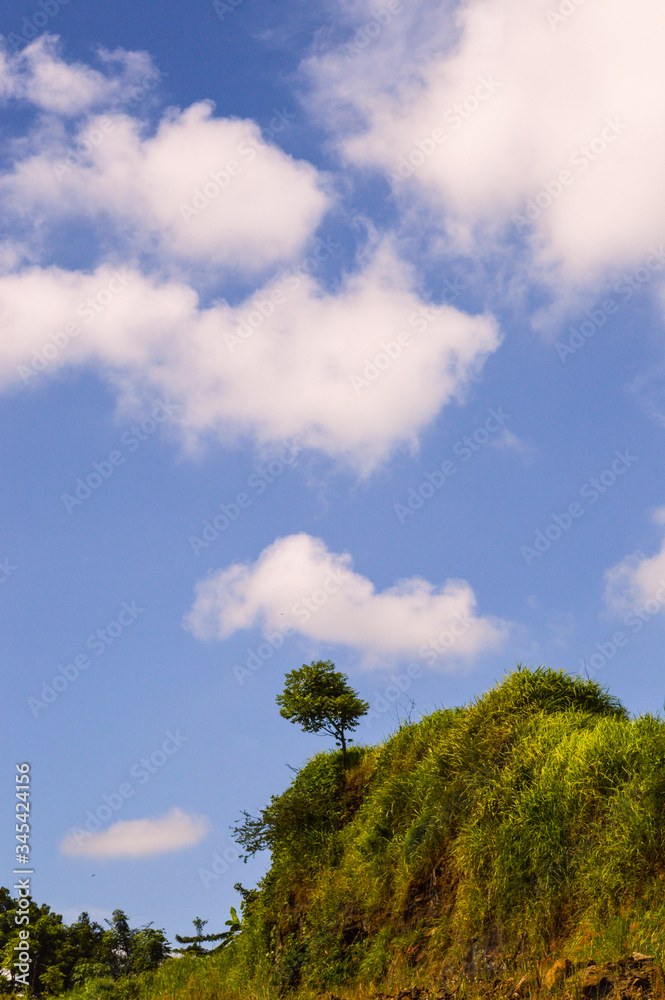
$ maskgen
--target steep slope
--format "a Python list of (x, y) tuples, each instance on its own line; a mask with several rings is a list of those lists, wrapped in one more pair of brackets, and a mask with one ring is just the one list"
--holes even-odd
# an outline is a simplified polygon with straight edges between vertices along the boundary
[[(129, 1000), (217, 1000), (277, 997), (293, 991), (300, 1000), (329, 992), (358, 999), (379, 994), (413, 998), (522, 997), (553, 993), (563, 998), (665, 997), (661, 967), (665, 957), (665, 722), (649, 715), (635, 719), (598, 684), (545, 669), (519, 669), (469, 706), (439, 711), (401, 728), (381, 746), (352, 748), (346, 772), (339, 752), (319, 753), (299, 771), (289, 788), (255, 817), (246, 816), (236, 835), (248, 854), (267, 848), (271, 850), (271, 868), (256, 890), (242, 889), (242, 931), (220, 955), (169, 961), (141, 982), (116, 986), (117, 997)], [(91, 982), (79, 999), (99, 1000)]]
[(260, 963), (275, 986), (324, 988), (412, 972), (420, 977), (509, 975), (534, 962), (544, 969), (558, 959), (616, 958), (632, 949), (662, 956), (665, 931), (665, 724), (650, 715), (633, 721), (621, 705), (596, 684), (553, 671), (519, 669), (469, 707), (434, 712), (417, 724), (405, 725), (382, 746), (354, 749), (346, 776), (337, 753), (318, 753), (258, 818), (243, 825), (240, 835), (249, 851), (265, 845), (272, 850), (272, 867), (257, 891), (245, 903), (245, 931), (234, 950), (236, 962)]

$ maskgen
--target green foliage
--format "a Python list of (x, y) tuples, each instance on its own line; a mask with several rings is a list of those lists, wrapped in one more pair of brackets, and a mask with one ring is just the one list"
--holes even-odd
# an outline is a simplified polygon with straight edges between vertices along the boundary
[(495, 725), (505, 720), (513, 713), (518, 713), (521, 717), (542, 711), (549, 713), (560, 712), (569, 710), (607, 716), (618, 719), (628, 719), (628, 713), (618, 700), (597, 682), (569, 675), (562, 671), (555, 671), (541, 667), (531, 671), (520, 665), (510, 674), (497, 686), (478, 698), (469, 709), (469, 727), (477, 730), (489, 724)]
[[(241, 922), (234, 907), (230, 907), (231, 919), (226, 921), (225, 925), (230, 929), (222, 933), (203, 935), (203, 928), (209, 921), (196, 917), (193, 922), (197, 932), (195, 936), (185, 937), (176, 934), (176, 941), (181, 944), (188, 944), (187, 948), (176, 950), (181, 954), (192, 954), (200, 956), (206, 956), (227, 946), (235, 935), (241, 930)], [(209, 942), (221, 942), (213, 949), (204, 949), (203, 944)]]
[[(28, 906), (31, 962), (29, 977), (29, 990), (35, 995), (60, 991), (67, 982), (67, 975), (76, 960), (73, 942), (68, 939), (67, 931), (60, 915), (53, 913), (47, 905), (37, 906), (31, 899)], [(19, 942), (20, 926), (15, 923), (17, 902), (10, 897), (9, 890), (2, 888), (2, 909), (0, 913), (0, 964), (13, 974), (15, 949)], [(11, 992), (22, 988), (23, 984), (13, 979), (0, 981), (0, 992)]]
[[(186, 954), (151, 971), (114, 978), (95, 967), (95, 934), (111, 933), (79, 920), (82, 954), (64, 982), (76, 987), (69, 1000), (267, 1000), (297, 989), (300, 1000), (353, 988), (358, 996), (399, 992), (385, 987), (440, 981), (451, 968), (468, 977), (521, 976), (524, 965), (567, 957), (585, 966), (590, 956), (601, 962), (637, 951), (665, 958), (665, 722), (650, 715), (631, 720), (624, 708), (599, 685), (555, 671), (518, 669), (468, 707), (436, 711), (416, 724), (403, 724), (382, 746), (350, 748), (347, 761), (339, 750), (316, 754), (256, 818), (247, 815), (235, 834), (248, 856), (266, 847), (271, 853), (270, 869), (255, 890), (234, 886), (241, 895), (242, 922), (232, 910), (225, 946), (205, 954)], [(114, 913), (118, 942), (130, 931)], [(464, 980), (454, 994), (461, 1000), (473, 994)], [(39, 988), (57, 988), (56, 973)], [(7, 915), (0, 892), (0, 929)], [(203, 920), (195, 936), (203, 941)]]
[(207, 950), (202, 947), (203, 942), (209, 939), (209, 936), (203, 935), (203, 928), (209, 922), (198, 917), (195, 917), (193, 923), (197, 934), (193, 936), (181, 936), (177, 934), (175, 936), (176, 941), (180, 944), (188, 944), (186, 948), (176, 949), (181, 954), (193, 954), (202, 955), (207, 953)]
[[(293, 782), (282, 795), (272, 797), (269, 805), (256, 818), (244, 811), (244, 823), (234, 828), (234, 838), (244, 848), (247, 857), (265, 849), (270, 849), (274, 855), (286, 851), (303, 857), (329, 843), (331, 834), (341, 829), (359, 803), (350, 790), (341, 755), (337, 752), (320, 752), (297, 773)], [(355, 747), (347, 750), (347, 765), (357, 766), (364, 757), (364, 749)]]
[(132, 974), (139, 974), (157, 968), (169, 953), (170, 949), (163, 931), (151, 928), (149, 925), (140, 929), (130, 929), (127, 917), (122, 910), (117, 909), (113, 911), (111, 922), (107, 920), (110, 929), (103, 935), (101, 953), (111, 975), (114, 979)]
[[(665, 911), (660, 903), (665, 890), (665, 723), (649, 716), (632, 721), (621, 704), (598, 684), (551, 670), (519, 668), (466, 708), (437, 711), (416, 724), (404, 724), (383, 746), (357, 751), (345, 772), (337, 754), (319, 754), (305, 765), (286, 792), (276, 797), (245, 832), (245, 847), (270, 847), (272, 866), (260, 885), (240, 942), (268, 941), (269, 981), (276, 988), (333, 988), (353, 980), (394, 974), (418, 957), (419, 967), (455, 964), (473, 974), (515, 964), (526, 956), (535, 960), (578, 948), (588, 955), (589, 934), (610, 952), (644, 947), (664, 958)], [(613, 927), (611, 941), (599, 931)]]
[[(39, 906), (30, 900), (28, 909), (31, 964), (29, 978), (30, 993), (35, 996), (58, 995), (71, 988), (87, 988), (93, 982), (112, 981), (155, 970), (168, 955), (169, 947), (163, 931), (146, 927), (132, 930), (123, 911), (115, 910), (108, 930), (91, 920), (86, 912), (82, 913), (77, 922), (68, 926), (46, 905)], [(16, 901), (12, 899), (8, 889), (3, 887), (0, 891), (0, 964), (12, 973), (14, 950), (19, 940), (19, 926), (15, 923)], [(0, 992), (11, 993), (23, 986), (15, 980), (0, 977)]]
[(347, 676), (335, 670), (332, 661), (318, 661), (294, 670), (287, 674), (284, 692), (277, 696), (281, 716), (293, 722), (300, 724), (305, 732), (317, 733), (322, 732), (332, 735), (341, 748), (344, 766), (346, 766), (346, 733), (356, 728), (360, 719), (369, 711), (369, 704), (361, 700), (349, 685)]

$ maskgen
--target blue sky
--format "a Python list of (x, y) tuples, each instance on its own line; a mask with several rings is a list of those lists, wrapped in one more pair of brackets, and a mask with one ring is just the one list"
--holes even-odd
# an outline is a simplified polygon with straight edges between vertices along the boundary
[[(5, 758), (33, 767), (33, 894), (72, 921), (84, 909), (99, 919), (122, 907), (135, 925), (152, 921), (172, 938), (199, 915), (218, 931), (238, 898), (232, 884), (255, 885), (268, 859), (238, 862), (228, 827), (285, 788), (295, 767), (329, 743), (282, 720), (275, 702), (287, 671), (313, 659), (332, 659), (373, 708), (356, 738), (377, 743), (404, 717), (471, 700), (520, 661), (586, 674), (611, 687), (633, 713), (661, 711), (665, 554), (663, 296), (665, 241), (662, 8), (653, 0), (631, 8), (508, 0), (408, 4), (378, 0), (180, 5), (117, 2), (110, 14), (76, 2), (17, 0), (3, 20), (0, 287), (0, 406), (3, 420), (0, 585), (4, 638)], [(13, 815), (10, 780), (0, 790), (4, 816)], [(10, 819), (3, 883), (11, 884)]]

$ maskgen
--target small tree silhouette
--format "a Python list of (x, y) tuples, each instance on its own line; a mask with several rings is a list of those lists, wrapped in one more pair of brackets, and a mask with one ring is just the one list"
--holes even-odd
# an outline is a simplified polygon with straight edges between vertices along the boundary
[(202, 947), (202, 944), (208, 937), (203, 935), (203, 928), (209, 921), (196, 917), (193, 922), (196, 932), (196, 936), (184, 937), (176, 934), (176, 941), (180, 944), (187, 944), (188, 947), (176, 950), (181, 953), (190, 953), (199, 955), (204, 954), (207, 950)]
[(283, 693), (277, 696), (276, 701), (281, 706), (280, 714), (291, 722), (300, 724), (305, 732), (319, 733), (324, 732), (333, 737), (342, 750), (343, 768), (347, 766), (347, 732), (357, 727), (360, 719), (369, 709), (369, 704), (361, 700), (350, 686), (346, 674), (336, 671), (332, 661), (318, 661), (289, 672), (286, 676), (286, 684)]
[[(186, 944), (190, 947), (177, 949), (179, 953), (189, 953), (202, 956), (220, 950), (226, 946), (232, 938), (241, 928), (241, 923), (234, 907), (230, 907), (231, 919), (225, 922), (230, 930), (216, 934), (203, 935), (202, 931), (207, 921), (197, 917), (192, 921), (197, 932), (195, 936), (185, 937), (176, 934), (176, 941), (180, 944)], [(214, 948), (208, 949), (202, 947), (204, 942), (218, 942), (222, 942)]]

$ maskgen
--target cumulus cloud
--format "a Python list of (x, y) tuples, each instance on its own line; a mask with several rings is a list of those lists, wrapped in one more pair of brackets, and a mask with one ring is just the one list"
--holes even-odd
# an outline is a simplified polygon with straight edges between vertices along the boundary
[[(18, 162), (13, 173), (3, 178), (0, 187), (8, 212), (38, 212), (45, 226), (63, 217), (81, 216), (115, 228), (118, 247), (131, 236), (131, 246), (153, 247), (156, 241), (164, 256), (222, 264), (254, 272), (271, 263), (288, 260), (301, 251), (331, 203), (324, 180), (310, 163), (298, 161), (263, 140), (258, 125), (248, 120), (215, 118), (211, 102), (200, 102), (182, 111), (174, 111), (163, 117), (155, 134), (146, 136), (141, 121), (124, 114), (111, 114), (85, 122), (73, 138), (51, 130), (42, 140), (39, 152)], [(276, 123), (286, 128), (290, 120), (280, 111), (283, 121)]]
[(203, 309), (194, 291), (184, 283), (158, 282), (130, 269), (100, 268), (92, 274), (35, 268), (0, 277), (0, 383), (37, 382), (38, 372), (51, 373), (66, 365), (90, 363), (109, 373), (124, 398), (168, 398), (179, 404), (181, 428), (190, 440), (212, 432), (229, 441), (245, 433), (263, 444), (296, 437), (302, 447), (315, 448), (346, 461), (365, 474), (401, 443), (415, 444), (419, 433), (452, 398), (458, 398), (500, 340), (496, 323), (488, 316), (469, 316), (448, 305), (428, 306), (413, 289), (413, 274), (385, 245), (335, 292), (325, 292), (307, 273), (292, 273), (273, 282), (235, 308), (223, 302)]
[[(665, 539), (659, 552), (650, 557), (639, 551), (630, 555), (606, 572), (605, 602), (609, 609), (617, 614), (633, 612), (642, 608), (652, 615), (665, 608)], [(665, 506), (653, 512), (653, 521), (657, 524), (665, 526)]]
[(187, 814), (175, 807), (163, 816), (155, 819), (119, 820), (103, 831), (91, 832), (77, 828), (70, 830), (61, 843), (61, 853), (74, 857), (83, 857), (103, 860), (148, 857), (171, 852), (197, 845), (207, 836), (211, 827), (207, 817)]
[[(592, 281), (605, 270), (641, 261), (665, 236), (665, 197), (661, 180), (665, 157), (665, 71), (660, 44), (665, 28), (665, 10), (659, 0), (640, 0), (629, 8), (619, 0), (566, 6), (567, 15), (558, 15), (559, 2), (535, 3), (531, 0), (465, 0), (456, 7), (454, 24), (442, 3), (419, 0), (374, 33), (361, 56), (345, 46), (310, 60), (308, 70), (318, 85), (318, 106), (349, 163), (382, 169), (394, 178), (394, 191), (405, 198), (417, 195), (422, 205), (439, 210), (452, 245), (470, 252), (494, 236), (530, 238), (542, 269), (554, 269), (571, 282)], [(377, 16), (375, 1), (343, 3), (344, 10), (352, 8), (357, 24)], [(416, 17), (429, 35), (427, 41), (412, 34)], [(525, 226), (513, 217), (525, 217), (530, 199), (538, 199)], [(559, 179), (562, 170), (569, 175), (564, 185)]]
[(67, 63), (60, 54), (57, 36), (44, 34), (13, 56), (0, 50), (0, 98), (25, 101), (44, 111), (66, 116), (77, 115), (99, 106), (109, 107), (132, 98), (137, 85), (144, 88), (157, 80), (158, 74), (149, 55), (144, 52), (117, 50), (110, 52), (103, 50), (98, 54), (105, 72), (94, 69), (83, 63)]
[[(418, 292), (419, 279), (388, 240), (373, 242), (331, 291), (310, 277), (318, 263), (343, 249), (313, 236), (333, 201), (325, 178), (309, 162), (297, 161), (266, 141), (253, 121), (217, 118), (209, 101), (167, 112), (152, 132), (134, 116), (115, 112), (90, 114), (104, 86), (111, 93), (125, 71), (100, 79), (98, 69), (64, 63), (48, 36), (5, 62), (5, 85), (24, 96), (41, 81), (61, 113), (47, 116), (17, 148), (12, 169), (0, 179), (0, 203), (15, 227), (0, 249), (0, 384), (33, 383), (70, 365), (93, 365), (114, 382), (123, 402), (167, 397), (178, 404), (180, 428), (189, 444), (211, 433), (230, 443), (246, 436), (262, 445), (295, 437), (301, 447), (317, 448), (367, 474), (399, 445), (416, 446), (419, 434), (452, 399), (459, 399), (501, 339), (490, 315), (468, 315), (448, 304), (431, 305)], [(71, 222), (85, 223), (116, 260), (142, 260), (142, 266), (98, 267), (87, 272), (32, 266), (49, 237)], [(252, 281), (256, 290), (235, 306), (219, 300), (203, 307), (192, 286), (164, 275), (220, 274)], [(107, 63), (135, 70), (142, 64), (140, 52), (102, 54)], [(62, 116), (77, 109), (86, 113), (67, 125)], [(289, 127), (289, 116), (280, 111), (282, 127)]]
[(287, 622), (302, 635), (318, 642), (341, 644), (360, 652), (368, 666), (376, 663), (379, 657), (411, 656), (417, 653), (430, 663), (467, 659), (500, 647), (509, 635), (510, 624), (497, 618), (477, 615), (475, 595), (466, 580), (448, 580), (439, 586), (417, 577), (398, 581), (395, 585), (378, 593), (370, 580), (353, 570), (351, 555), (330, 553), (322, 540), (303, 533), (281, 538), (264, 550), (254, 564), (235, 564), (198, 583), (195, 601), (185, 623), (197, 638), (225, 639), (239, 630), (257, 627), (274, 630)]

